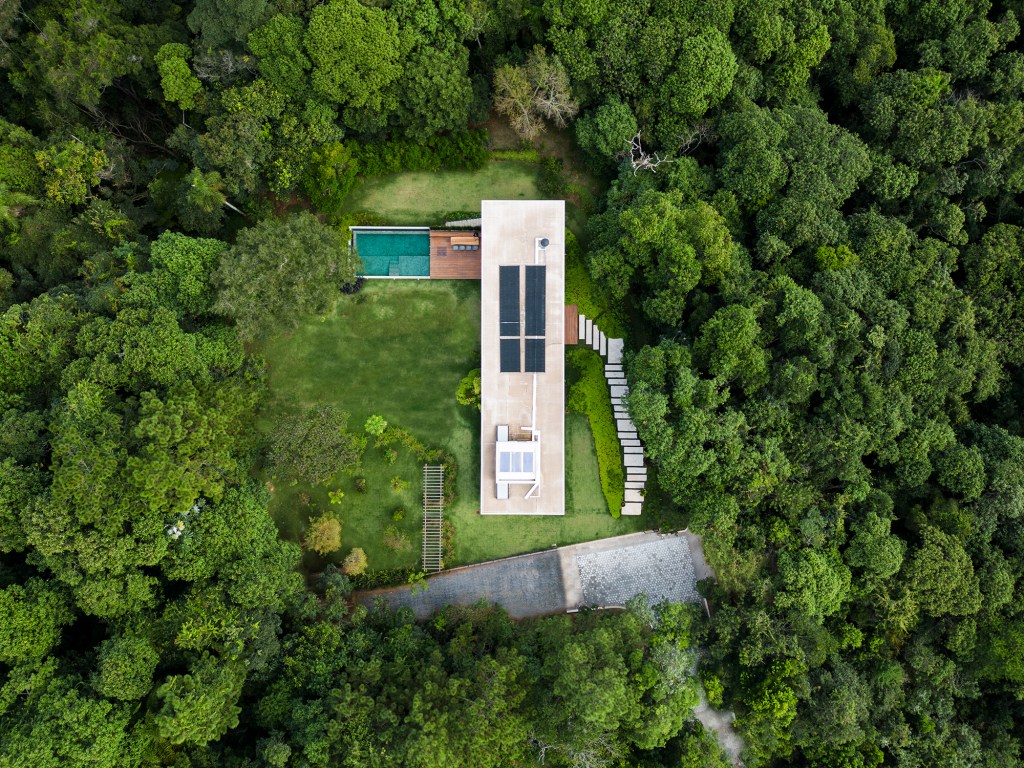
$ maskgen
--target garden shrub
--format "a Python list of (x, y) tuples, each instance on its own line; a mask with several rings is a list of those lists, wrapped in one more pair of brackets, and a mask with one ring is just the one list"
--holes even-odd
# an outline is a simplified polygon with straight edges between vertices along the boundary
[(342, 565), (342, 572), (348, 576), (355, 576), (362, 575), (366, 570), (368, 566), (368, 560), (364, 550), (361, 548), (353, 548), (350, 552), (344, 559)]
[(613, 517), (619, 517), (624, 500), (624, 473), (616, 423), (613, 412), (609, 389), (605, 379), (603, 361), (598, 353), (586, 348), (576, 348), (569, 353), (569, 361), (580, 374), (579, 380), (570, 388), (569, 399), (570, 408), (587, 415), (594, 438), (603, 493)]
[(395, 522), (400, 522), (404, 520), (406, 516), (406, 511), (402, 508), (396, 508), (392, 513), (392, 520)]
[(448, 564), (453, 563), (456, 555), (455, 538), (455, 528), (453, 522), (449, 519), (442, 519), (442, 564)]
[(309, 526), (303, 541), (305, 548), (318, 554), (325, 555), (337, 551), (341, 546), (341, 521), (336, 518), (324, 515), (309, 519)]
[(355, 281), (351, 283), (343, 285), (341, 289), (342, 293), (346, 295), (353, 295), (359, 293), (366, 281), (364, 277), (358, 277)]
[(476, 410), (480, 410), (481, 404), (481, 369), (477, 368), (470, 371), (459, 383), (456, 393), (457, 402), (462, 405), (474, 407)]
[(547, 157), (542, 160), (537, 185), (538, 190), (545, 198), (554, 199), (563, 199), (569, 194), (569, 185), (565, 175), (563, 160), (559, 158)]
[(393, 551), (401, 551), (409, 548), (409, 540), (407, 535), (399, 530), (395, 525), (389, 525), (384, 529), (383, 538), (383, 542), (384, 546)]
[(408, 566), (406, 567), (368, 571), (362, 574), (352, 576), (350, 580), (354, 589), (362, 590), (407, 584), (410, 577), (417, 572), (416, 568)]
[(364, 428), (367, 433), (374, 436), (378, 436), (382, 434), (387, 427), (387, 422), (381, 415), (371, 415), (365, 422)]

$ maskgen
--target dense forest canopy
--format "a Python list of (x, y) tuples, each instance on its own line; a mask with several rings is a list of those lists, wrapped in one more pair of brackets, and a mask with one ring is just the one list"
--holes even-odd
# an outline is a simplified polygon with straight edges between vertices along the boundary
[[(736, 711), (747, 766), (1000, 768), (1024, 764), (1024, 209), (1024, 3), (981, 0), (593, 0), (200, 0), (182, 5), (121, 0), (6, 0), (0, 17), (0, 766), (352, 766), (530, 766), (673, 768), (725, 765), (721, 753), (688, 713), (697, 700), (693, 647), (708, 700)], [(333, 568), (304, 583), (298, 547), (279, 536), (255, 469), (276, 456), (254, 425), (266, 393), (266, 370), (249, 343), (324, 312), (356, 280), (343, 226), (355, 220), (344, 204), (359, 178), (408, 170), (479, 167), (488, 160), (481, 126), (508, 123), (528, 143), (548, 129), (569, 132), (605, 192), (576, 235), (609, 317), (630, 327), (629, 406), (656, 472), (659, 525), (701, 532), (718, 581), (703, 585), (714, 612), (707, 622), (674, 605), (515, 624), (494, 608), (446, 612), (421, 625), (404, 613), (349, 608), (350, 580)]]

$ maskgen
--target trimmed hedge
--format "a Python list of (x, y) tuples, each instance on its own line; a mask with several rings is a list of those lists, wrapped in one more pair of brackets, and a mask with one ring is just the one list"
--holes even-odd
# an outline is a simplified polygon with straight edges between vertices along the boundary
[(378, 570), (348, 577), (354, 590), (364, 590), (408, 584), (410, 577), (417, 573), (418, 569), (414, 567), (399, 568)]
[(492, 160), (501, 161), (516, 161), (534, 163), (539, 163), (541, 159), (540, 151), (531, 147), (530, 149), (504, 150), (492, 150), (490, 156)]
[(568, 408), (588, 417), (594, 438), (603, 493), (613, 517), (619, 517), (624, 500), (624, 482), (625, 476), (609, 389), (604, 374), (604, 363), (600, 355), (591, 349), (579, 347), (568, 352), (569, 361), (580, 374), (579, 380), (569, 389)]
[(406, 171), (467, 170), (479, 170), (485, 166), (489, 158), (486, 131), (479, 130), (442, 136), (433, 136), (423, 143), (400, 139), (378, 144), (352, 144), (352, 155), (358, 162), (359, 176), (377, 176)]

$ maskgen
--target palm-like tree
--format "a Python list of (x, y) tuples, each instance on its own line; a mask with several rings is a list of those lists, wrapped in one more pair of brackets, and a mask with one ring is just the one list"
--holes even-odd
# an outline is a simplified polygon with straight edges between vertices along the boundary
[(227, 207), (243, 216), (246, 214), (227, 200), (221, 175), (217, 172), (204, 173), (198, 169), (193, 169), (183, 180), (183, 194), (181, 218), (183, 225), (190, 229), (213, 232), (219, 227), (223, 214), (222, 208)]
[(10, 190), (6, 184), (0, 183), (0, 229), (17, 229), (18, 217), (20, 217), (26, 208), (39, 203), (38, 199), (26, 193)]

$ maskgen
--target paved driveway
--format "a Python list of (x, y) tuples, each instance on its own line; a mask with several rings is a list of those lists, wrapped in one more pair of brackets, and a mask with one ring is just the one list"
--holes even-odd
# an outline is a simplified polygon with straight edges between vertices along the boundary
[(703, 602), (696, 591), (696, 580), (706, 575), (698, 539), (687, 534), (667, 535), (649, 532), (616, 537), (453, 569), (427, 579), (428, 589), (414, 594), (408, 586), (356, 593), (359, 603), (367, 604), (382, 596), (394, 607), (410, 606), (418, 618), (423, 619), (449, 604), (468, 605), (482, 600), (502, 605), (514, 619), (546, 615), (586, 606), (601, 607), (621, 605), (635, 595), (646, 594), (654, 603), (666, 599), (678, 602)]
[(424, 619), (447, 605), (470, 605), (482, 600), (502, 605), (515, 618), (534, 617), (564, 611), (564, 594), (559, 555), (555, 549), (540, 553), (504, 559), (446, 571), (427, 579), (428, 590), (413, 594), (409, 586), (355, 593), (359, 603), (368, 604), (378, 597), (385, 597), (394, 609), (403, 606), (412, 607), (417, 618)]

